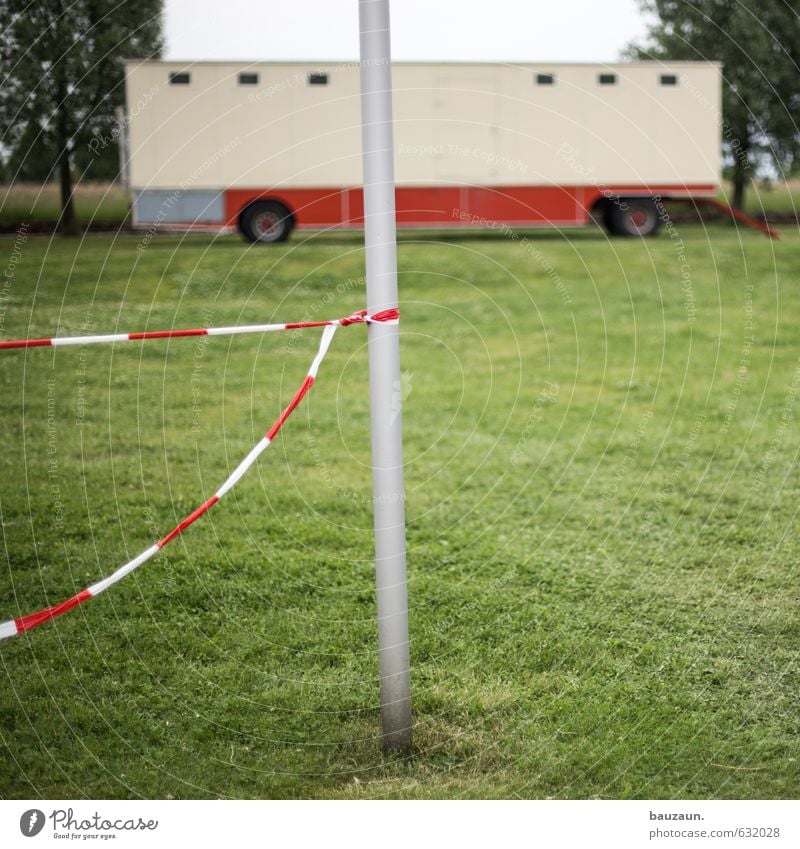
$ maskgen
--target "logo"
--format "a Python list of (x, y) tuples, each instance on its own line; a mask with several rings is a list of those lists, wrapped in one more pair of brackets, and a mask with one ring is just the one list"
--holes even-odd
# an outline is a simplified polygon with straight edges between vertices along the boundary
[(45, 822), (45, 815), (41, 810), (35, 809), (31, 809), (22, 814), (20, 821), (20, 829), (23, 835), (30, 837), (37, 836), (44, 826)]
[(410, 395), (412, 391), (412, 373), (409, 371), (403, 371), (401, 375), (401, 380), (393, 382), (391, 400), (391, 410), (392, 414), (390, 422), (393, 425), (401, 411), (402, 405)]

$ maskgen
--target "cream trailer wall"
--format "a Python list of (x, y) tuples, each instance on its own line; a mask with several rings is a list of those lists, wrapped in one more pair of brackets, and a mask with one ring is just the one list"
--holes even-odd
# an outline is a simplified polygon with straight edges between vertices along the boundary
[[(638, 187), (638, 193), (711, 194), (719, 181), (721, 120), (720, 69), (716, 63), (694, 62), (613, 64), (462, 64), (400, 63), (393, 65), (396, 179), (398, 187)], [(208, 63), (128, 62), (126, 75), (129, 181), (135, 192), (200, 192), (208, 204), (206, 217), (184, 213), (184, 220), (232, 221), (231, 200), (219, 194), (237, 189), (269, 194), (298, 190), (346, 190), (362, 185), (359, 69), (356, 63)], [(341, 198), (342, 216), (349, 211)], [(209, 190), (220, 196), (213, 202)]]

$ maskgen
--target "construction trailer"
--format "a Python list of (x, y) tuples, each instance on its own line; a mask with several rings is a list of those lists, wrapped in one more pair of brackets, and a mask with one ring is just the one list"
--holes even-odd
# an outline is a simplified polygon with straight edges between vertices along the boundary
[[(424, 228), (576, 226), (599, 220), (612, 234), (647, 236), (657, 232), (660, 220), (658, 199), (710, 199), (719, 189), (721, 136), (721, 68), (716, 62), (632, 62), (616, 64), (393, 63), (397, 224), (404, 228)], [(119, 129), (125, 148), (126, 180), (132, 191), (134, 223), (138, 227), (238, 228), (249, 241), (267, 243), (284, 241), (295, 227), (327, 230), (363, 227), (359, 63), (262, 63), (149, 61), (126, 63), (127, 109)]]

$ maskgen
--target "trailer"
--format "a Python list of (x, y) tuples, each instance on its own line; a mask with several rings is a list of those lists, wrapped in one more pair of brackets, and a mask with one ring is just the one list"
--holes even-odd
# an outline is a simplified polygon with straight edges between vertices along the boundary
[[(421, 228), (580, 226), (597, 220), (614, 235), (651, 236), (659, 230), (661, 199), (709, 199), (719, 188), (721, 136), (721, 69), (718, 62), (676, 62), (600, 64), (393, 63), (397, 226)], [(237, 229), (253, 243), (284, 242), (295, 228), (330, 230), (363, 227), (359, 63), (138, 61), (126, 63), (126, 113), (124, 117), (125, 177), (133, 196), (134, 226)]]

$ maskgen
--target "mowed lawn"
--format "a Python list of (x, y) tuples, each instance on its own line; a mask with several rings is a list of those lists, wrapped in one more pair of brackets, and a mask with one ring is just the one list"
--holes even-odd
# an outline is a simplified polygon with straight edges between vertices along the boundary
[[(155, 559), (93, 602), (0, 646), (1, 797), (12, 798), (256, 797), (797, 798), (800, 777), (798, 534), (800, 415), (800, 235), (787, 231), (780, 241), (718, 225), (678, 228), (649, 241), (609, 240), (598, 230), (520, 235), (405, 234), (399, 246), (409, 562), (415, 735), (413, 756), (384, 758), (380, 752), (372, 550), (366, 332), (360, 325), (339, 330), (310, 396), (236, 490)], [(2, 352), (2, 560), (0, 620), (56, 603), (105, 575), (153, 542), (211, 494), (270, 425), (307, 372), (320, 332)], [(253, 249), (234, 237), (93, 237), (2, 243), (2, 338), (337, 317), (364, 306), (361, 235), (298, 236), (286, 246)]]

